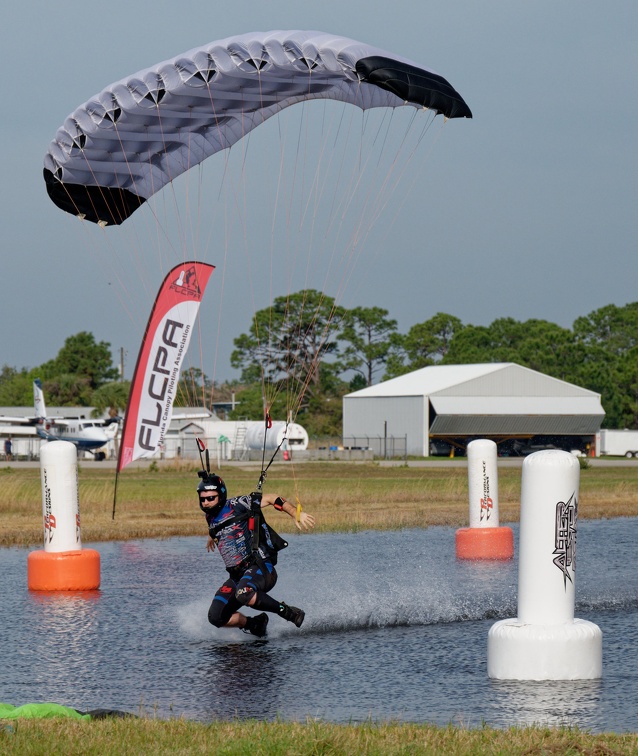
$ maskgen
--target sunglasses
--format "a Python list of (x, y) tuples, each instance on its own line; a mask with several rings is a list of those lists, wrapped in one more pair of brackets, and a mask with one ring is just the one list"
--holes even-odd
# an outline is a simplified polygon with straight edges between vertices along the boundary
[(211, 495), (204, 496), (200, 496), (200, 500), (203, 501), (212, 501), (219, 498), (219, 494), (209, 494)]

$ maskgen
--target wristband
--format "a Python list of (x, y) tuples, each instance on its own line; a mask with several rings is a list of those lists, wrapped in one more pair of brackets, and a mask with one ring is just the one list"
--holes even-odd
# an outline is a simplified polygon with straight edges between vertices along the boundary
[(302, 507), (300, 503), (298, 503), (296, 509), (296, 522), (299, 523), (300, 521), (300, 516), (302, 511)]
[(280, 497), (277, 497), (273, 505), (276, 510), (281, 511), (283, 510), (283, 506), (285, 502), (285, 500)]

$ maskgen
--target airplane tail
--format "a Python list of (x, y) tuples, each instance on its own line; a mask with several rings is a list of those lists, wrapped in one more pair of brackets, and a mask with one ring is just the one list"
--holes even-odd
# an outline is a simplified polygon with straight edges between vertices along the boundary
[(35, 379), (33, 384), (34, 394), (34, 402), (35, 414), (38, 419), (42, 418), (42, 419), (46, 418), (46, 409), (42, 387), (40, 379)]

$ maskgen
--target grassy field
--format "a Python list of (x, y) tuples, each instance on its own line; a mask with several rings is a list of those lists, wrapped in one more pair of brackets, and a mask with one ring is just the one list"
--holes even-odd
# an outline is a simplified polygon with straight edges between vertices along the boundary
[(144, 754), (201, 754), (208, 753), (243, 756), (247, 754), (299, 756), (370, 754), (388, 755), (441, 754), (448, 756), (475, 754), (529, 755), (534, 754), (560, 755), (579, 754), (597, 756), (616, 754), (636, 754), (638, 747), (638, 735), (605, 734), (593, 735), (573, 729), (515, 728), (500, 730), (485, 728), (471, 730), (451, 726), (443, 728), (425, 725), (391, 723), (343, 725), (311, 721), (304, 723), (260, 722), (217, 722), (206, 724), (176, 720), (165, 722), (150, 719), (108, 720), (81, 722), (65, 720), (18, 720), (0, 727), (0, 752), (15, 754), (113, 755)]
[[(424, 527), (433, 525), (466, 526), (468, 522), (467, 473), (465, 467), (384, 467), (374, 463), (360, 464), (328, 462), (273, 465), (264, 486), (265, 491), (280, 493), (293, 501), (298, 496), (304, 508), (317, 517), (317, 532)], [(195, 492), (198, 480), (195, 465), (169, 465), (126, 469), (119, 478), (116, 518), (112, 519), (114, 472), (112, 468), (80, 468), (80, 507), (83, 543), (136, 538), (159, 538), (180, 535), (205, 535), (206, 530)], [(40, 475), (38, 467), (0, 467), (0, 514), (3, 526), (0, 535), (0, 546), (27, 546), (40, 544), (43, 536)], [(581, 471), (579, 516), (585, 518), (605, 518), (638, 515), (638, 467), (595, 466)], [(499, 469), (499, 504), (501, 524), (517, 521), (519, 514), (521, 468)], [(231, 495), (250, 492), (256, 486), (259, 470), (253, 466), (228, 466), (221, 470)], [(267, 518), (283, 533), (294, 529), (294, 523), (284, 515), (271, 511)]]

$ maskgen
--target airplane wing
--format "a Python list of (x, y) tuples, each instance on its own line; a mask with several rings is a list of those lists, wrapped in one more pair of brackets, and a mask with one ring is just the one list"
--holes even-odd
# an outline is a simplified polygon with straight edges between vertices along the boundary
[(197, 419), (210, 419), (212, 416), (210, 412), (201, 411), (203, 412), (181, 413), (172, 413), (172, 420)]
[(16, 417), (0, 415), (0, 424), (4, 425), (19, 426), (26, 426), (33, 425), (37, 424), (38, 418), (34, 417)]
[(60, 427), (65, 427), (69, 425), (69, 421), (67, 419), (60, 417), (50, 417), (44, 418), (33, 416), (27, 416), (17, 417), (0, 415), (0, 425), (4, 425), (16, 428), (24, 426), (35, 426), (40, 425)]
[(4, 424), (4, 419), (0, 417), (0, 435), (3, 436), (9, 435), (14, 437), (21, 436), (33, 436), (37, 434), (34, 426), (24, 425), (10, 425)]

